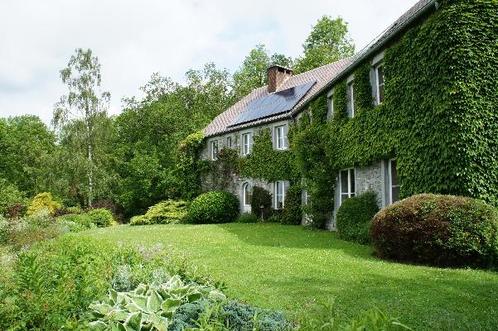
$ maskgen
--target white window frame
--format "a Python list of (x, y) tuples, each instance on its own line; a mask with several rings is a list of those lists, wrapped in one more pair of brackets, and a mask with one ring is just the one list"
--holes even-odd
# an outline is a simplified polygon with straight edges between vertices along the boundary
[[(275, 198), (274, 209), (279, 210), (284, 208), (285, 206), (285, 181), (276, 181), (274, 184), (274, 196)], [(282, 190), (281, 193), (280, 195), (278, 191), (280, 185)], [(279, 206), (279, 197), (281, 197), (281, 206)]]
[[(378, 62), (374, 67), (375, 78), (376, 92), (376, 104), (378, 105), (382, 103), (383, 101), (380, 100), (380, 88), (379, 69), (380, 67), (384, 68), (384, 66), (383, 62)], [(383, 79), (382, 86), (384, 90), (384, 94), (385, 92), (385, 75), (383, 75)]]
[(227, 148), (232, 148), (232, 138), (233, 137), (229, 136), (227, 137), (226, 138), (226, 144)]
[(393, 188), (400, 188), (399, 180), (398, 179), (398, 184), (394, 185), (393, 186), (392, 179), (392, 173), (393, 161), (396, 161), (396, 159), (389, 159), (388, 162), (388, 186), (389, 190), (388, 194), (389, 198), (389, 204), (391, 204), (395, 202), (394, 200), (393, 202)]
[[(356, 194), (356, 188), (351, 185), (352, 184), (351, 177), (351, 172), (353, 172), (354, 182), (356, 186), (356, 171), (354, 167), (353, 168), (349, 168), (340, 170), (339, 175), (339, 205), (342, 205), (343, 201), (344, 201), (342, 196), (343, 194), (347, 194), (349, 198), (354, 197)], [(347, 171), (347, 175), (348, 177), (347, 179), (348, 187), (347, 191), (343, 193), (342, 186), (342, 173)]]
[[(249, 155), (251, 153), (252, 143), (252, 132), (244, 132), (246, 133), (242, 133), (241, 137), (242, 145), (242, 155), (245, 156)], [(246, 140), (246, 136), (247, 138), (247, 143)]]
[(309, 202), (309, 194), (307, 190), (305, 188), (302, 192), (302, 205), (304, 206), (308, 206)]
[(348, 101), (350, 110), (351, 111), (350, 114), (347, 114), (351, 117), (349, 118), (353, 118), (355, 114), (354, 101), (354, 79), (352, 79), (347, 82), (347, 86), (348, 94), (350, 97)]
[(247, 190), (249, 190), (249, 194), (251, 197), (251, 201), (252, 199), (252, 187), (250, 183), (249, 182), (245, 182), (242, 186), (242, 199), (244, 207), (251, 206), (251, 202), (250, 200), (248, 204), (246, 193), (247, 195)]
[(285, 150), (287, 149), (286, 142), (285, 129), (285, 125), (274, 126), (275, 145), (275, 149), (280, 150)]
[(332, 119), (334, 115), (334, 89), (332, 89), (327, 95), (327, 104), (328, 106), (327, 119)]
[(213, 160), (213, 161), (217, 160), (218, 155), (219, 151), (218, 146), (218, 142), (217, 140), (213, 140), (212, 142), (211, 140), (211, 160)]

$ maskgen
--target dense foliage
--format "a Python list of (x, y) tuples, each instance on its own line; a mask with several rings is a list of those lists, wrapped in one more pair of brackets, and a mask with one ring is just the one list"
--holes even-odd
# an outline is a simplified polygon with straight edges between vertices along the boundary
[(16, 209), (20, 209), (20, 212), (25, 208), (26, 200), (23, 193), (14, 185), (9, 183), (5, 180), (0, 178), (0, 215), (12, 217), (18, 216), (17, 213), (13, 215)]
[(232, 222), (236, 220), (239, 214), (239, 201), (237, 197), (231, 193), (220, 191), (213, 191), (202, 194), (194, 199), (190, 206), (187, 216), (186, 221), (190, 223), (200, 224), (209, 223), (223, 223)]
[(103, 208), (95, 208), (97, 209), (92, 209), (87, 212), (86, 214), (90, 219), (92, 223), (99, 227), (106, 227), (111, 225), (115, 222), (114, 217), (111, 211), (107, 209)]
[(374, 192), (368, 191), (357, 196), (344, 200), (337, 212), (336, 219), (336, 225), (338, 233), (341, 239), (356, 242), (362, 244), (366, 244), (370, 243), (370, 228), (372, 219), (379, 210), (377, 198), (377, 194)]
[(290, 186), (286, 193), (285, 199), (284, 208), (282, 212), (282, 218), (281, 220), (282, 224), (286, 224), (297, 225), (301, 224), (303, 214), (302, 201), (302, 186), (294, 184)]
[(130, 225), (140, 225), (161, 224), (178, 223), (184, 221), (187, 215), (188, 207), (188, 203), (184, 201), (168, 200), (157, 203), (150, 207), (147, 212), (143, 215), (137, 216), (132, 217), (130, 221)]
[(372, 222), (371, 235), (376, 252), (380, 257), (402, 261), (423, 263), (441, 266), (477, 266), (486, 267), (498, 265), (498, 210), (482, 201), (470, 198), (453, 196), (422, 194), (410, 197), (385, 208), (378, 213)]
[(53, 216), (62, 206), (60, 202), (56, 201), (53, 197), (51, 193), (47, 192), (43, 192), (36, 195), (30, 203), (27, 210), (27, 215), (30, 216), (35, 215), (41, 213), (46, 213)]
[(252, 213), (256, 215), (259, 218), (264, 220), (268, 218), (271, 214), (272, 210), (272, 196), (269, 191), (259, 186), (255, 186), (252, 188), (251, 209)]
[(239, 223), (256, 223), (261, 220), (253, 213), (245, 212), (246, 213), (242, 213), (237, 219), (236, 222)]

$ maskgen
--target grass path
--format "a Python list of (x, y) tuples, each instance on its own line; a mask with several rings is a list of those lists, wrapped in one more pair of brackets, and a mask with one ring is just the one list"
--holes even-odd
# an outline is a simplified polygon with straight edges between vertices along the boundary
[(282, 309), (290, 313), (297, 313), (308, 303), (335, 301), (335, 308), (341, 317), (350, 317), (375, 306), (395, 317), (415, 329), (480, 330), (498, 330), (498, 273), (477, 270), (433, 268), (400, 264), (381, 261), (372, 256), (371, 248), (338, 240), (334, 233), (322, 231), (312, 231), (296, 226), (284, 226), (273, 224), (226, 224), (222, 225), (167, 225), (134, 227), (124, 226), (92, 230), (80, 234), (108, 241), (152, 245), (160, 243), (165, 247), (186, 254), (191, 262), (202, 268), (215, 279), (226, 282), (228, 295), (260, 306)]

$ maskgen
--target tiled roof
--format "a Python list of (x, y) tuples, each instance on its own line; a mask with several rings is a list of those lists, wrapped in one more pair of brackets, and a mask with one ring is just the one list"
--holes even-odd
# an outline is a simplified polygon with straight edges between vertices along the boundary
[(415, 19), (422, 15), (425, 11), (433, 6), (437, 2), (434, 0), (420, 0), (391, 25), (368, 45), (352, 57), (342, 60), (290, 77), (279, 87), (277, 91), (283, 90), (313, 81), (318, 81), (298, 104), (294, 106), (290, 112), (285, 113), (243, 124), (239, 126), (228, 127), (246, 107), (254, 99), (263, 97), (268, 95), (267, 86), (261, 87), (254, 90), (248, 95), (219, 115), (204, 129), (205, 136), (212, 136), (222, 134), (231, 131), (235, 131), (247, 127), (259, 125), (264, 123), (271, 122), (286, 118), (299, 112), (305, 104), (346, 74), (352, 71), (356, 65), (373, 53), (381, 49), (385, 43), (400, 32)]
[(317, 81), (308, 92), (289, 112), (239, 125), (228, 128), (238, 116), (238, 115), (244, 111), (249, 103), (253, 100), (264, 97), (269, 95), (267, 85), (256, 89), (219, 115), (204, 129), (205, 136), (211, 136), (225, 133), (226, 132), (239, 130), (246, 127), (258, 125), (263, 123), (285, 118), (299, 110), (305, 104), (346, 66), (352, 61), (348, 58), (326, 65), (314, 69), (297, 75), (291, 76), (279, 86), (276, 92), (284, 90), (310, 82)]

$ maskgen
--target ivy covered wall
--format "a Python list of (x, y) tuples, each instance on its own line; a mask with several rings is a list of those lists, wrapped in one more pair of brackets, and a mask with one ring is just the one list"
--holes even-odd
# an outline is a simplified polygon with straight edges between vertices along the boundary
[(376, 161), (396, 157), (402, 197), (424, 192), (464, 195), (481, 198), (498, 206), (498, 0), (441, 0), (436, 11), (413, 26), (386, 48), (383, 61), (385, 74), (385, 98), (382, 104), (374, 106), (371, 83), (372, 59), (367, 59), (354, 69), (355, 117), (347, 118), (346, 79), (334, 84), (334, 113), (332, 119), (327, 121), (327, 91), (309, 104), (309, 109), (291, 129), (290, 136), (291, 151), (282, 153), (272, 149), (271, 139), (263, 134), (255, 141), (253, 154), (243, 162), (241, 172), (248, 176), (269, 180), (303, 178), (311, 197), (311, 204), (307, 209), (320, 227), (333, 209), (335, 179), (340, 169), (354, 166), (359, 167), (367, 166)]

